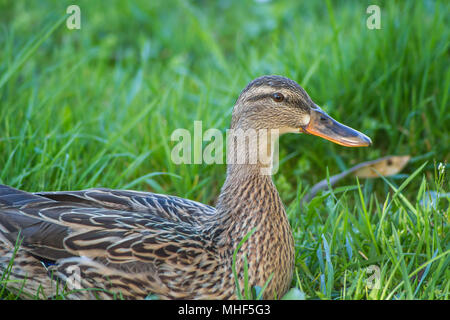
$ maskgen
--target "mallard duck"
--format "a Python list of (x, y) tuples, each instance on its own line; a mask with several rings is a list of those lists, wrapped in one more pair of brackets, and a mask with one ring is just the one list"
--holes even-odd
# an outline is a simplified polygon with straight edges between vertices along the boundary
[[(10, 281), (6, 283), (7, 288), (20, 292), (23, 297), (37, 296), (52, 297), (69, 284), (73, 286), (67, 297), (75, 299), (111, 298), (142, 299), (152, 294), (162, 299), (237, 299), (236, 278), (243, 293), (245, 260), (248, 264), (248, 286), (265, 287), (262, 298), (269, 299), (282, 297), (290, 286), (294, 265), (294, 240), (284, 207), (270, 174), (263, 173), (263, 168), (272, 165), (259, 161), (244, 161), (228, 161), (226, 178), (215, 207), (174, 196), (144, 192), (106, 189), (100, 188), (78, 191), (43, 192), (27, 193), (4, 185), (0, 185), (0, 274), (6, 270)], [(232, 113), (231, 130), (274, 130), (278, 135), (289, 132), (313, 134), (345, 146), (357, 147), (371, 145), (371, 140), (367, 136), (334, 120), (312, 101), (306, 92), (294, 81), (281, 76), (262, 76), (249, 83), (237, 99)], [(259, 145), (253, 145), (238, 154), (240, 160), (256, 152)], [(233, 273), (233, 254), (241, 243), (235, 261), (236, 279)], [(227, 149), (227, 154), (235, 152), (236, 143)]]

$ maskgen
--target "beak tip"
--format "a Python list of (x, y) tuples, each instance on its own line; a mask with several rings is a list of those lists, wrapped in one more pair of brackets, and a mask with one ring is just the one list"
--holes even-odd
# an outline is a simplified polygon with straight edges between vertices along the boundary
[(365, 136), (365, 137), (367, 141), (367, 147), (373, 146), (371, 145), (373, 144), (371, 139), (369, 137)]

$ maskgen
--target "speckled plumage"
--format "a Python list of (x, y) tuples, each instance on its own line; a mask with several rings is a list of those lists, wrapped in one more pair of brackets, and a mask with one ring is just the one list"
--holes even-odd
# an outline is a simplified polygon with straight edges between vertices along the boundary
[[(240, 288), (244, 291), (244, 254), (248, 260), (248, 276), (250, 286), (263, 286), (272, 277), (264, 293), (266, 300), (281, 296), (289, 289), (294, 263), (294, 246), (292, 234), (283, 205), (270, 175), (262, 175), (260, 169), (267, 164), (257, 163), (227, 164), (227, 177), (217, 202), (216, 208), (193, 201), (172, 196), (134, 191), (99, 189), (92, 189), (80, 191), (27, 193), (0, 184), (0, 274), (6, 270), (10, 280), (27, 279), (25, 283), (12, 281), (7, 283), (8, 289), (20, 291), (23, 297), (35, 296), (38, 290), (40, 297), (51, 297), (70, 284), (68, 298), (83, 299), (122, 297), (128, 299), (142, 299), (152, 293), (164, 299), (233, 299), (237, 297), (232, 268), (233, 254), (239, 243), (255, 227), (255, 233), (241, 246), (236, 263)], [(233, 110), (231, 128), (254, 129), (280, 129), (284, 132), (295, 132), (309, 122), (309, 110), (317, 108), (303, 89), (292, 80), (278, 76), (265, 76), (252, 81), (242, 92)], [(282, 104), (273, 101), (273, 92), (281, 92), (285, 98)], [(14, 251), (15, 240), (21, 240), (18, 252)], [(11, 270), (7, 265), (15, 253), (15, 258)], [(256, 150), (246, 150), (250, 154)]]
[[(0, 265), (5, 266), (9, 261), (20, 229), (23, 239), (9, 279), (23, 279), (23, 273), (28, 271), (28, 278), (24, 290), (33, 296), (38, 285), (32, 283), (37, 280), (45, 297), (56, 294), (56, 284), (48, 279), (52, 270), (62, 282), (73, 274), (72, 265), (80, 267), (81, 287), (102, 289), (72, 293), (70, 298), (111, 298), (111, 294), (104, 291), (119, 293), (125, 298), (144, 298), (151, 293), (170, 299), (177, 298), (196, 299), (213, 298), (226, 299), (235, 298), (231, 257), (237, 244), (254, 226), (258, 227), (257, 232), (241, 247), (241, 252), (246, 252), (250, 264), (249, 275), (253, 285), (263, 286), (271, 272), (276, 272), (267, 290), (273, 289), (280, 294), (284, 293), (290, 280), (293, 259), (292, 238), (283, 207), (269, 176), (261, 176), (261, 190), (254, 189), (252, 180), (238, 186), (243, 200), (230, 211), (219, 214), (215, 208), (181, 198), (157, 194), (105, 189), (93, 189), (82, 191), (28, 194), (5, 186), (0, 187), (0, 215), (1, 233), (6, 240), (0, 248)], [(233, 205), (234, 185), (224, 186), (224, 192), (220, 200), (222, 206)], [(39, 262), (39, 258), (57, 262), (47, 269)], [(242, 260), (238, 259), (237, 269), (243, 278)], [(253, 212), (256, 202), (267, 209)], [(283, 232), (276, 231), (282, 225)]]

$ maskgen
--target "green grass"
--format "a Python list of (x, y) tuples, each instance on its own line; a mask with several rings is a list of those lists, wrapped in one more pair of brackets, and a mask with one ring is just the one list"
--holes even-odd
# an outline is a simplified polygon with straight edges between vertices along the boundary
[[(0, 182), (29, 191), (79, 189), (94, 187), (124, 188), (172, 194), (211, 204), (215, 201), (225, 177), (225, 165), (175, 165), (170, 161), (171, 133), (178, 128), (193, 130), (193, 120), (203, 120), (203, 130), (213, 127), (225, 130), (229, 125), (232, 107), (241, 89), (252, 79), (263, 74), (281, 74), (296, 80), (306, 89), (314, 101), (336, 119), (369, 135), (375, 144), (370, 148), (344, 148), (314, 137), (290, 135), (282, 137), (280, 145), (280, 169), (274, 180), (287, 207), (296, 242), (296, 265), (292, 287), (304, 292), (307, 299), (448, 299), (450, 290), (448, 217), (450, 197), (442, 197), (435, 206), (423, 206), (428, 191), (449, 193), (448, 168), (440, 175), (436, 167), (450, 157), (449, 120), (450, 71), (449, 66), (450, 7), (447, 1), (272, 1), (265, 3), (234, 1), (166, 1), (107, 2), (77, 1), (82, 15), (81, 30), (67, 30), (63, 16), (70, 1), (0, 1)], [(317, 196), (308, 204), (301, 206), (300, 197), (316, 182), (358, 163), (391, 154), (411, 155), (412, 159), (403, 173), (386, 179), (364, 180), (347, 179), (333, 192)], [(381, 8), (381, 30), (366, 29), (366, 7), (378, 3)], [(365, 281), (371, 276), (365, 269), (373, 264), (379, 271), (381, 289), (369, 289)], [(13, 294), (2, 292), (2, 298), (11, 298)]]

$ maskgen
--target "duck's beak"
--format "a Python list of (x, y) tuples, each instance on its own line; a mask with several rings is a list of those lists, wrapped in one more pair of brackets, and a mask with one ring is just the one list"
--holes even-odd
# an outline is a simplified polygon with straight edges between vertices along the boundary
[(344, 146), (351, 147), (358, 147), (369, 146), (373, 143), (370, 138), (362, 133), (338, 122), (325, 113), (325, 112), (318, 107), (315, 109), (311, 109), (310, 118), (310, 122), (305, 126), (300, 128), (300, 131), (310, 134), (318, 136)]

